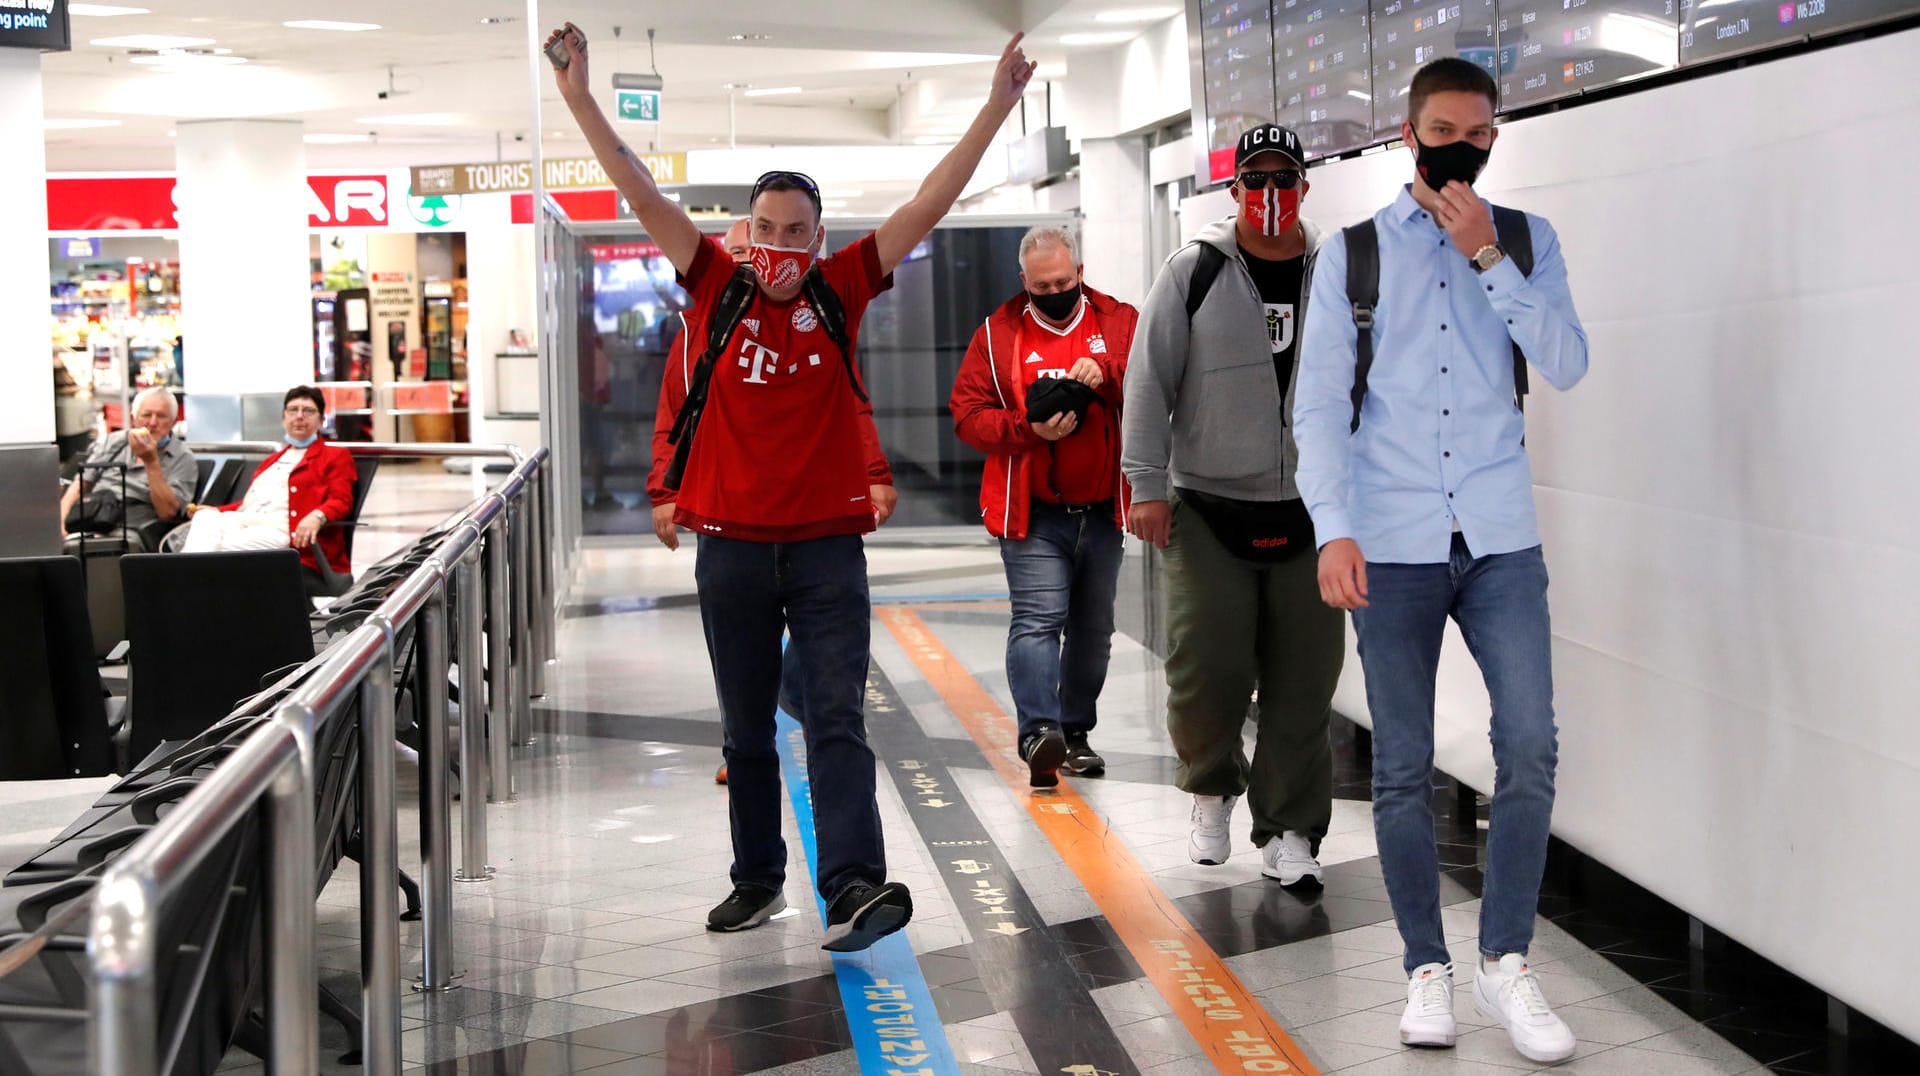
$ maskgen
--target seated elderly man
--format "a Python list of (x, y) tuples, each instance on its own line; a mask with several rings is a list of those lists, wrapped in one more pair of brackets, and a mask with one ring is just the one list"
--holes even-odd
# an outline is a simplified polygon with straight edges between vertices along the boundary
[(357, 467), (349, 450), (330, 444), (319, 436), (325, 417), (324, 396), (313, 386), (299, 386), (288, 391), (283, 402), (284, 446), (258, 466), (242, 502), (221, 506), (200, 506), (195, 512), (183, 549), (188, 553), (268, 549), (291, 547), (300, 550), (309, 593), (317, 596), (325, 593), (319, 562), (323, 558), (333, 573), (344, 576), (351, 570), (342, 532), (323, 530), (328, 522), (345, 518), (352, 510)]
[[(121, 530), (120, 514), (114, 503), (123, 503), (125, 530), (132, 536), (153, 522), (182, 519), (196, 489), (197, 467), (194, 455), (172, 433), (179, 414), (178, 402), (167, 388), (150, 388), (135, 397), (128, 429), (111, 434), (95, 446), (75, 481), (69, 485), (60, 503), (63, 536), (83, 529), (116, 536)], [(123, 492), (121, 466), (125, 467)]]

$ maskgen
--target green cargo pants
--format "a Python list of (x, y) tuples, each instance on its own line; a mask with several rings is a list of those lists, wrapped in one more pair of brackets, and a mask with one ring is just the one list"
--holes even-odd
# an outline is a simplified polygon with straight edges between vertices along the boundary
[[(1332, 773), (1328, 729), (1331, 705), (1344, 658), (1344, 617), (1321, 600), (1317, 583), (1317, 556), (1308, 552), (1280, 562), (1258, 563), (1228, 553), (1195, 510), (1181, 504), (1177, 493), (1171, 496), (1172, 536), (1164, 555), (1169, 647), (1165, 668), (1168, 687), (1168, 731), (1179, 758), (1176, 787), (1196, 795), (1247, 795), (1253, 818), (1252, 841), (1257, 848), (1289, 829), (1308, 837), (1316, 853), (1330, 823)], [(1242, 732), (1256, 692), (1257, 743), (1250, 765), (1243, 748)]]

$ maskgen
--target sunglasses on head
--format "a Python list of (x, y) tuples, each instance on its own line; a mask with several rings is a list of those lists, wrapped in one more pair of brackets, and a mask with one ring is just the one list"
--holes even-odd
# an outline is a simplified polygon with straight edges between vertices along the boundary
[(1241, 173), (1237, 178), (1237, 182), (1246, 190), (1263, 190), (1270, 180), (1277, 189), (1286, 190), (1295, 188), (1302, 177), (1298, 170), (1291, 169), (1269, 171), (1249, 171)]
[(751, 192), (749, 202), (750, 206), (770, 185), (783, 182), (798, 188), (805, 192), (818, 211), (821, 207), (821, 198), (817, 184), (811, 177), (797, 172), (776, 170), (764, 173), (756, 180)]

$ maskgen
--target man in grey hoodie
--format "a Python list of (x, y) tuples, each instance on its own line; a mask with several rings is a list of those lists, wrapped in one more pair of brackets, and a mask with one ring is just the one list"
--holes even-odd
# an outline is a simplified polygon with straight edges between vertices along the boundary
[[(1299, 329), (1320, 232), (1298, 215), (1308, 188), (1299, 138), (1271, 123), (1245, 132), (1235, 150), (1234, 217), (1214, 223), (1169, 259), (1146, 300), (1125, 385), (1122, 468), (1134, 491), (1128, 532), (1164, 550), (1170, 645), (1166, 663), (1169, 732), (1179, 758), (1176, 786), (1194, 796), (1190, 858), (1201, 864), (1223, 864), (1231, 854), (1230, 821), (1237, 799), (1247, 795), (1264, 874), (1288, 885), (1321, 881), (1317, 853), (1331, 816), (1330, 706), (1344, 656), (1344, 625), (1320, 600), (1311, 523), (1294, 483), (1297, 455), (1288, 419)], [(1256, 689), (1257, 745), (1250, 765), (1243, 749), (1242, 730)]]

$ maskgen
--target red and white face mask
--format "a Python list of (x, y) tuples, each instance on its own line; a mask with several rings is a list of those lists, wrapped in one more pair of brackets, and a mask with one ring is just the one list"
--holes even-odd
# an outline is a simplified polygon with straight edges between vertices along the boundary
[(756, 244), (751, 249), (750, 262), (766, 288), (776, 290), (797, 287), (814, 260), (812, 250), (805, 248), (783, 248)]
[(1256, 190), (1242, 188), (1241, 215), (1248, 225), (1268, 237), (1277, 237), (1287, 232), (1297, 220), (1299, 211), (1300, 191), (1298, 186), (1283, 190), (1270, 183), (1266, 187)]

